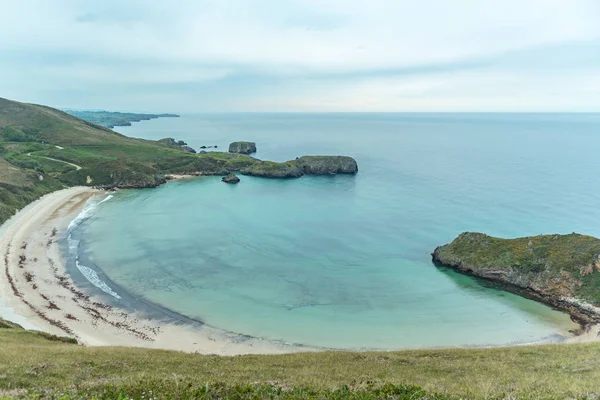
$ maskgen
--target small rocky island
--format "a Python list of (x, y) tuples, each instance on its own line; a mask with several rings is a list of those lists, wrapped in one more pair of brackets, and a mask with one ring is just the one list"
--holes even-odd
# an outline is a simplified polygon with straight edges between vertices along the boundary
[(246, 154), (246, 155), (254, 153), (257, 151), (255, 142), (251, 142), (240, 141), (236, 142), (232, 142), (229, 146), (229, 147), (228, 151), (231, 153)]
[(234, 174), (232, 173), (230, 173), (228, 174), (222, 178), (222, 182), (228, 183), (231, 184), (236, 184), (240, 182), (240, 178)]
[(504, 289), (544, 303), (570, 314), (573, 320), (585, 324), (600, 323), (600, 239), (574, 233), (566, 235), (543, 235), (513, 239), (504, 239), (492, 237), (482, 233), (466, 232), (461, 234), (449, 244), (436, 248), (432, 255), (433, 261), (436, 265), (450, 267), (460, 272), (500, 284)]

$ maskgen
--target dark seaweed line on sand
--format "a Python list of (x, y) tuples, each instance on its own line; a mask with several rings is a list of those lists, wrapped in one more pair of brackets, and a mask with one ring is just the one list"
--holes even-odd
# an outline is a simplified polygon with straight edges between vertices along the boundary
[(17, 288), (13, 278), (10, 273), (9, 268), (9, 260), (12, 243), (11, 241), (7, 246), (6, 254), (5, 252), (4, 256), (5, 268), (5, 273), (14, 295), (19, 298), (24, 303), (37, 315), (44, 320), (50, 324), (60, 329), (66, 333), (73, 336), (77, 338), (78, 337), (67, 325), (60, 321), (55, 320), (49, 317), (23, 297), (23, 296)]

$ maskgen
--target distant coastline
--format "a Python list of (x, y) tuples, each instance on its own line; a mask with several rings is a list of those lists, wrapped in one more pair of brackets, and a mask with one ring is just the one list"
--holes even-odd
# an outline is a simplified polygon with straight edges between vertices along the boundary
[(86, 111), (65, 109), (64, 111), (69, 114), (88, 122), (111, 129), (117, 126), (131, 126), (133, 122), (137, 122), (160, 118), (177, 118), (181, 116), (177, 114), (168, 113), (154, 114), (134, 113), (110, 112), (108, 111)]

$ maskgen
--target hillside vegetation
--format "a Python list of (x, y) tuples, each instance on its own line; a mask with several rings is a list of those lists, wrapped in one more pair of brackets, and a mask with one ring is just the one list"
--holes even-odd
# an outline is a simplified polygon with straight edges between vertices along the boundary
[(592, 399), (600, 396), (600, 344), (554, 345), (483, 349), (460, 349), (383, 352), (331, 352), (225, 357), (133, 348), (86, 347), (64, 342), (60, 338), (21, 329), (17, 326), (4, 326), (0, 324), (0, 396), (62, 398), (142, 399), (157, 398), (306, 399), (348, 399), (452, 399), (463, 398), (486, 399), (548, 399), (553, 398)]
[(585, 322), (600, 322), (599, 312), (579, 302), (584, 302), (600, 308), (600, 239), (575, 233), (564, 235), (543, 235), (511, 239), (495, 238), (482, 233), (466, 232), (459, 235), (452, 243), (437, 248), (433, 254), (434, 261), (457, 269), (457, 270), (510, 285), (508, 288), (525, 290), (522, 294), (528, 295), (568, 312), (575, 317)]
[[(275, 178), (297, 177), (303, 175), (292, 160), (287, 163), (263, 162), (247, 155), (219, 152), (196, 154), (183, 142), (170, 138), (154, 141), (131, 138), (49, 107), (16, 102), (0, 98), (0, 224), (16, 211), (42, 195), (61, 188), (77, 185), (129, 188), (153, 187), (166, 182), (165, 174), (225, 175), (231, 171), (247, 170), (252, 174), (251, 165), (260, 165), (260, 176)], [(289, 174), (279, 174), (283, 169)]]

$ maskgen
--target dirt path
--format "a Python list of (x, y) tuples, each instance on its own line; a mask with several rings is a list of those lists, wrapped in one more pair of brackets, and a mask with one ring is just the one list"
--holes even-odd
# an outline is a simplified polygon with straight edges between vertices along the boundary
[[(35, 157), (39, 157), (54, 161), (64, 163), (76, 168), (76, 170), (81, 170), (82, 168), (81, 166), (65, 161), (57, 159), (44, 156), (33, 156)], [(31, 153), (28, 153), (28, 156), (32, 157)]]

